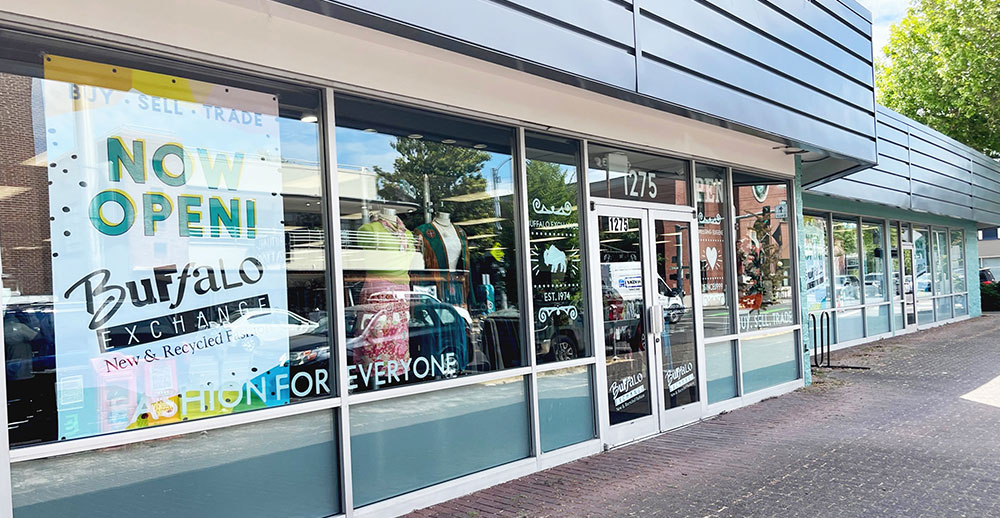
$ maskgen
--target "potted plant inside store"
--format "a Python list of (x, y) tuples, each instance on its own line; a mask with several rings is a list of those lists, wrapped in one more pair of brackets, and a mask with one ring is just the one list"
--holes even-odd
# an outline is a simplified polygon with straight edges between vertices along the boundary
[(741, 290), (744, 294), (739, 301), (741, 308), (752, 310), (764, 309), (776, 302), (776, 286), (780, 286), (782, 279), (781, 262), (778, 245), (771, 233), (770, 211), (766, 207), (761, 213), (752, 215), (755, 219), (750, 227), (749, 237), (741, 244), (738, 256), (743, 275), (744, 283)]

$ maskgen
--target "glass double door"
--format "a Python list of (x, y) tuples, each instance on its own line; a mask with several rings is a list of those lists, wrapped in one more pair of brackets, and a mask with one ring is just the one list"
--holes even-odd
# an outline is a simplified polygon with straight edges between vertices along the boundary
[(691, 214), (656, 210), (598, 206), (592, 213), (591, 228), (597, 229), (598, 267), (593, 272), (592, 286), (601, 286), (602, 322), (597, 334), (603, 335), (605, 401), (601, 403), (602, 425), (606, 442), (611, 445), (619, 444), (693, 421), (700, 417), (703, 373), (695, 315), (699, 265), (691, 261), (692, 251), (697, 244), (691, 231), (694, 221)]

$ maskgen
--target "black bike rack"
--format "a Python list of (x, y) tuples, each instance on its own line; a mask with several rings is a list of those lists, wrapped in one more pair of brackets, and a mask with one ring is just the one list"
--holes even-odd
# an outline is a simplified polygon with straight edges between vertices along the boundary
[[(825, 311), (820, 314), (818, 320), (815, 313), (809, 313), (810, 326), (812, 333), (812, 342), (815, 353), (813, 356), (813, 365), (816, 367), (824, 367), (831, 368), (830, 360), (831, 334), (831, 323), (830, 312)], [(825, 360), (826, 365), (823, 364)]]
[(839, 365), (831, 365), (832, 325), (831, 311), (822, 311), (818, 319), (815, 313), (809, 313), (809, 320), (811, 329), (812, 343), (815, 353), (813, 356), (813, 365), (818, 368), (824, 367), (834, 369), (834, 368), (847, 369), (869, 370), (870, 367)]

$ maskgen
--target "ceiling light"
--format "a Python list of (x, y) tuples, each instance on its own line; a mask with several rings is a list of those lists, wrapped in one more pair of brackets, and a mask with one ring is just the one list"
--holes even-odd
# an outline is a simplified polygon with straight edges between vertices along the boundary
[(487, 148), (487, 145), (485, 144), (476, 144), (472, 147), (475, 149), (483, 149)]
[(493, 191), (485, 191), (469, 193), (450, 197), (442, 199), (441, 201), (465, 203), (468, 202), (478, 201), (508, 196), (513, 194), (512, 191), (500, 189)]
[(423, 135), (421, 134), (414, 133), (412, 134), (407, 135), (408, 138), (415, 139), (419, 139), (423, 138)]
[(505, 218), (489, 217), (487, 218), (482, 218), (463, 221), (456, 222), (453, 224), (461, 226), (473, 225), (491, 223), (500, 222), (505, 221)]
[(310, 123), (314, 123), (318, 122), (318, 118), (316, 115), (310, 114), (304, 114), (300, 117), (301, 122)]
[(377, 130), (373, 128), (367, 128), (363, 130), (363, 132), (368, 133), (377, 133)]
[(531, 241), (532, 243), (536, 243), (554, 241), (563, 240), (567, 238), (565, 237), (543, 237), (545, 238), (532, 239)]
[(441, 143), (446, 144), (455, 144), (456, 142), (456, 140), (452, 139), (443, 139), (441, 142)]

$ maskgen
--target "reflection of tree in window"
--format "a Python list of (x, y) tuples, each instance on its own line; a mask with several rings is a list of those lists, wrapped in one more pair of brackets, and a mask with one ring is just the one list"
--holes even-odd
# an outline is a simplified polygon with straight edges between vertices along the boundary
[[(532, 252), (535, 256), (533, 276), (537, 284), (576, 284), (577, 288), (562, 291), (571, 298), (553, 303), (540, 299), (541, 291), (535, 291), (536, 308), (554, 305), (561, 307), (571, 305), (579, 310), (583, 308), (579, 266), (579, 234), (577, 220), (577, 180), (575, 167), (544, 160), (528, 160), (526, 164), (526, 178), (529, 203), (536, 199), (550, 209), (563, 209), (567, 203), (573, 208), (566, 214), (537, 214), (532, 217), (552, 227), (531, 228)], [(557, 330), (574, 325), (572, 320), (566, 312), (557, 312), (547, 315), (548, 323), (536, 321), (536, 329), (548, 325)], [(545, 263), (544, 256), (551, 245), (566, 256), (565, 269), (553, 268)]]
[[(390, 145), (400, 155), (393, 162), (394, 171), (386, 171), (377, 166), (379, 195), (383, 200), (416, 202), (421, 205), (428, 200), (435, 203), (462, 195), (487, 192), (487, 182), (481, 170), (491, 157), (489, 152), (428, 141), (397, 137)], [(438, 209), (452, 214), (452, 221), (458, 222), (491, 217), (492, 200), (481, 199), (472, 201), (450, 203), (446, 209)], [(406, 222), (411, 225), (425, 222)]]
[[(517, 283), (505, 282), (508, 262), (507, 256), (514, 248), (514, 226), (508, 220), (513, 211), (513, 192), (502, 193), (494, 186), (494, 193), (489, 190), (490, 183), (483, 170), (494, 155), (486, 151), (436, 142), (402, 137), (397, 137), (389, 144), (399, 155), (394, 159), (392, 172), (375, 165), (374, 169), (378, 174), (378, 192), (381, 200), (410, 202), (423, 206), (424, 210), (400, 215), (407, 228), (413, 229), (427, 222), (437, 213), (449, 213), (451, 221), (471, 237), (481, 235), (491, 236), (481, 241), (469, 242), (471, 285), (479, 286), (479, 275), (488, 274), (497, 292), (497, 309), (506, 309), (506, 301), (517, 301)], [(472, 293), (471, 300), (482, 306), (482, 297)]]

